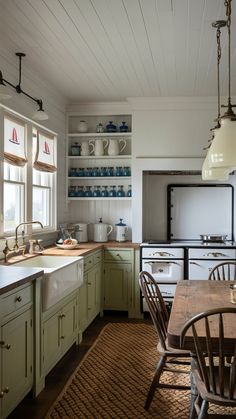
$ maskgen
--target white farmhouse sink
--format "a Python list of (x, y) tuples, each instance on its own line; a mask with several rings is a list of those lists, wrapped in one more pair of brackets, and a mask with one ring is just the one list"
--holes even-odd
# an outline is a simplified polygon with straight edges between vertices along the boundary
[(83, 257), (49, 256), (40, 255), (19, 262), (13, 265), (16, 267), (29, 267), (40, 268), (44, 270), (44, 275), (42, 281), (42, 310), (45, 311), (55, 304), (71, 292), (83, 284)]

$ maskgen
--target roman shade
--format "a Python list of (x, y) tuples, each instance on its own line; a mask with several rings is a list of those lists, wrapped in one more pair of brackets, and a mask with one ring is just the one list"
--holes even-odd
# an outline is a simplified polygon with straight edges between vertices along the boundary
[(4, 118), (4, 161), (10, 164), (17, 166), (23, 166), (27, 163), (27, 159), (25, 153), (25, 141), (26, 131), (24, 123), (23, 123), (17, 119), (8, 116)]
[(37, 131), (37, 141), (35, 159), (33, 165), (33, 167), (37, 170), (47, 172), (54, 172), (58, 169), (57, 168), (55, 164), (56, 145), (56, 141), (55, 137), (50, 137), (43, 132), (41, 131)]

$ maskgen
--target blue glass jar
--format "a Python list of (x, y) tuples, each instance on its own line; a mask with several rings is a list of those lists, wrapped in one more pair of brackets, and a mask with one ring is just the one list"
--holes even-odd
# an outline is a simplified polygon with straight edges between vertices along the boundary
[(109, 132), (116, 132), (117, 130), (117, 128), (115, 124), (113, 124), (113, 121), (109, 121), (109, 124), (106, 125), (106, 131)]
[(106, 185), (104, 186), (102, 186), (101, 197), (108, 197), (109, 196), (108, 191), (108, 186)]
[(86, 168), (84, 172), (84, 176), (89, 177), (90, 177), (92, 172), (92, 168)]
[(125, 121), (122, 121), (122, 124), (119, 128), (121, 133), (122, 132), (128, 132), (128, 126)]
[(69, 171), (69, 176), (72, 177), (76, 177), (77, 175), (77, 169), (75, 168), (70, 168)]
[(127, 197), (132, 197), (132, 186), (130, 185), (128, 186)]
[(95, 186), (93, 192), (93, 197), (100, 197), (101, 195), (100, 186)]
[(84, 168), (79, 168), (77, 171), (77, 176), (82, 177), (84, 176)]
[(116, 193), (117, 195), (116, 190), (116, 186), (114, 185), (112, 186), (110, 186), (109, 195), (109, 197), (116, 197)]
[(75, 197), (76, 195), (76, 187), (75, 186), (71, 186), (69, 187), (68, 196), (71, 197)]
[(115, 172), (115, 176), (119, 176), (117, 177), (122, 176), (123, 176), (123, 171), (122, 167), (116, 167)]
[(106, 167), (101, 167), (100, 170), (100, 176), (102, 177), (106, 176)]
[(107, 167), (106, 171), (106, 175), (109, 176), (113, 176), (113, 167)]
[(124, 188), (123, 190), (124, 186), (122, 185), (118, 185), (117, 197), (124, 197), (125, 195)]
[(92, 167), (91, 176), (93, 177), (97, 177), (98, 175), (98, 167), (94, 167), (93, 169)]
[(84, 196), (87, 197), (92, 197), (92, 189), (91, 191), (92, 187), (90, 186), (86, 186), (86, 188), (84, 192)]
[(84, 197), (84, 190), (83, 186), (78, 186), (77, 189), (76, 196), (79, 197)]
[(123, 172), (123, 176), (131, 176), (131, 172), (130, 167), (124, 167)]
[(76, 141), (73, 145), (72, 143), (71, 150), (71, 155), (74, 156), (80, 156), (80, 151), (81, 147)]

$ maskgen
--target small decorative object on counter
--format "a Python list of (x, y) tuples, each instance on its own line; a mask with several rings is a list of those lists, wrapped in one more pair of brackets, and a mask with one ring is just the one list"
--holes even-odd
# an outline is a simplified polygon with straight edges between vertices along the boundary
[(115, 126), (113, 123), (113, 121), (109, 121), (109, 124), (106, 125), (106, 128), (107, 132), (116, 132), (117, 130), (116, 124)]
[(124, 188), (123, 190), (124, 186), (122, 185), (118, 185), (117, 197), (124, 197), (125, 195)]
[(119, 128), (121, 133), (122, 132), (128, 132), (128, 126), (125, 121), (122, 121), (122, 124)]
[(78, 132), (83, 133), (89, 132), (88, 131), (88, 126), (86, 121), (85, 120), (81, 120), (78, 124), (78, 128), (77, 126)]
[(103, 133), (105, 130), (102, 123), (99, 123), (96, 128), (96, 132), (99, 133)]
[(128, 185), (127, 197), (132, 197), (132, 186), (130, 185)]
[(123, 219), (120, 219), (120, 222), (116, 224), (116, 241), (121, 242), (126, 241), (127, 239), (126, 235), (128, 230), (127, 225), (123, 223)]
[(71, 155), (74, 156), (80, 156), (80, 151), (81, 147), (76, 141), (73, 145), (72, 143), (71, 150)]

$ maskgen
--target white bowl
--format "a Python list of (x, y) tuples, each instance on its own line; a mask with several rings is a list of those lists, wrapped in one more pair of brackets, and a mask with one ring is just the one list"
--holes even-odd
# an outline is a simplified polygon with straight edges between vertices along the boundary
[(71, 238), (72, 242), (71, 244), (60, 244), (56, 243), (56, 246), (61, 249), (68, 250), (70, 250), (75, 249), (78, 243), (76, 239), (72, 239)]

